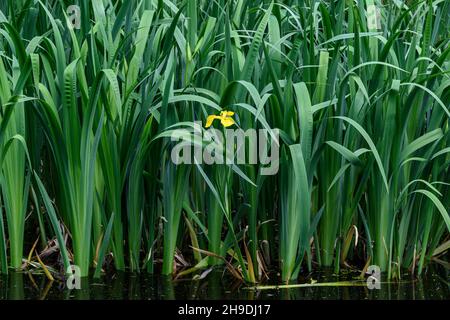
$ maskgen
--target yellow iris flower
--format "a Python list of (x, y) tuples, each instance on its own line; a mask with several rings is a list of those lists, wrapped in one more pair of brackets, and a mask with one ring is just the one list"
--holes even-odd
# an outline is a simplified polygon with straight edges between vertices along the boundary
[(219, 116), (215, 115), (211, 115), (207, 117), (207, 122), (206, 120), (205, 128), (206, 128), (210, 127), (215, 119), (216, 119), (220, 120), (221, 124), (225, 127), (233, 126), (231, 125), (235, 124), (234, 118), (230, 117), (234, 115), (234, 112), (230, 111), (221, 111), (220, 115)]

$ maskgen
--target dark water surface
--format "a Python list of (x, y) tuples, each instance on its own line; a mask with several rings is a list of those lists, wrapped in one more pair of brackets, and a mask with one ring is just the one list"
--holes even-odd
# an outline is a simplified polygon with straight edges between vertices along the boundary
[[(328, 299), (394, 299), (431, 299), (435, 300), (450, 299), (450, 270), (442, 267), (433, 266), (421, 279), (412, 279), (404, 276), (401, 283), (386, 283), (382, 281), (380, 290), (371, 290), (364, 286), (348, 287), (317, 287), (286, 289), (256, 290), (249, 290), (246, 286), (223, 275), (223, 272), (212, 272), (204, 279), (199, 281), (185, 280), (174, 281), (168, 278), (143, 274), (119, 273), (96, 280), (92, 279), (83, 279), (81, 290), (66, 290), (61, 281), (50, 282), (44, 275), (31, 275), (27, 273), (12, 273), (7, 277), (0, 277), (0, 300), (8, 299), (12, 300), (19, 299), (126, 299), (227, 299), (242, 299), (247, 300), (266, 299), (285, 300), (294, 299), (319, 300)], [(332, 282), (348, 280), (353, 280), (355, 275), (350, 274), (337, 276), (329, 272), (315, 272), (303, 278), (300, 282), (310, 283), (312, 279), (319, 282)]]

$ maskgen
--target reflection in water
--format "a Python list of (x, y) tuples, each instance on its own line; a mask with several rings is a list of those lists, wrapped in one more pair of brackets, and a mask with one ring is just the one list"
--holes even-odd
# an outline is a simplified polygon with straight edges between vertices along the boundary
[(23, 300), (25, 296), (24, 293), (24, 280), (23, 278), (24, 274), (20, 273), (14, 273), (10, 275), (9, 288), (9, 296), (11, 300)]
[[(70, 290), (64, 288), (63, 283), (57, 281), (51, 282), (43, 275), (32, 275), (28, 273), (12, 273), (7, 277), (0, 277), (0, 300), (8, 299), (12, 300), (23, 299), (69, 299), (82, 300), (91, 299), (95, 300), (102, 299), (223, 299), (241, 299), (245, 300), (264, 299), (306, 299), (310, 300), (321, 299), (420, 299), (450, 299), (449, 270), (441, 267), (434, 266), (434, 270), (430, 270), (427, 274), (420, 279), (411, 280), (404, 277), (400, 283), (386, 283), (382, 282), (380, 290), (369, 290), (366, 286), (352, 287), (314, 287), (276, 290), (249, 290), (243, 285), (228, 277), (222, 271), (212, 272), (204, 279), (200, 281), (180, 280), (173, 281), (170, 277), (155, 276), (143, 274), (117, 273), (112, 276), (106, 276), (101, 279), (82, 279), (82, 290)], [(308, 282), (312, 279), (322, 282), (352, 280), (352, 275), (340, 275), (339, 277), (326, 272), (315, 273), (301, 280), (301, 282)]]

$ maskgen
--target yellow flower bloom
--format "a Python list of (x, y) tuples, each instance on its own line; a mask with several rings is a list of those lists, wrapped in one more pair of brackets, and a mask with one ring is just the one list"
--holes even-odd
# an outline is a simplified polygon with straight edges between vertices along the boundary
[(206, 120), (205, 128), (209, 128), (212, 124), (215, 119), (217, 119), (221, 121), (221, 123), (224, 127), (228, 127), (233, 125), (235, 122), (233, 118), (231, 116), (235, 115), (233, 111), (221, 111), (220, 116), (215, 115), (211, 115), (207, 117), (207, 122)]

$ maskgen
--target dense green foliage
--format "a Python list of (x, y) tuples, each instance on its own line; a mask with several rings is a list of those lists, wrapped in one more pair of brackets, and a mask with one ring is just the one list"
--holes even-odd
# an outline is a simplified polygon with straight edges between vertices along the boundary
[[(78, 265), (85, 277), (91, 269), (98, 277), (104, 268), (152, 272), (182, 276), (220, 265), (248, 283), (262, 281), (273, 270), (280, 270), (282, 282), (294, 281), (303, 270), (319, 267), (348, 268), (376, 264), (392, 278), (399, 278), (405, 268), (421, 274), (429, 262), (449, 250), (450, 116), (450, 2), (445, 0), (423, 1), (216, 0), (72, 0), (5, 0), (0, 2), (0, 177), (1, 199), (0, 228), (0, 272), (21, 268), (29, 251), (43, 251), (51, 239), (57, 239), (59, 259), (51, 266), (63, 272), (71, 263)], [(175, 165), (171, 159), (171, 133), (178, 127), (195, 132), (194, 121), (203, 121), (222, 110), (233, 110), (237, 128), (280, 129), (280, 169), (276, 175), (261, 175), (261, 165)], [(67, 6), (80, 5), (80, 29), (69, 26)], [(31, 245), (40, 237), (36, 249)]]

